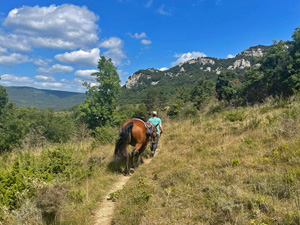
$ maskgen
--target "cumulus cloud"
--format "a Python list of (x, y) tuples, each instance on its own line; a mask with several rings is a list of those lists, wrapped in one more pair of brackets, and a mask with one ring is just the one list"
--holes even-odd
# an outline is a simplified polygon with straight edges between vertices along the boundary
[(89, 65), (96, 66), (100, 56), (100, 50), (97, 48), (95, 48), (88, 51), (81, 50), (77, 51), (70, 52), (66, 52), (62, 54), (59, 54), (54, 57), (55, 59), (64, 63), (70, 64), (83, 65)]
[(1, 55), (0, 58), (0, 65), (5, 66), (13, 66), (15, 65), (24, 63), (29, 62), (29, 58), (28, 56), (17, 53), (10, 53), (12, 54), (5, 55)]
[(0, 54), (6, 53), (7, 51), (7, 49), (5, 48), (0, 47)]
[(112, 37), (100, 43), (99, 47), (106, 48), (109, 50), (103, 53), (103, 55), (107, 58), (111, 58), (114, 64), (114, 65), (118, 66), (119, 65), (129, 65), (130, 63), (130, 62), (127, 58), (127, 57), (123, 51), (123, 42), (120, 38), (116, 37)]
[(17, 75), (9, 74), (3, 74), (2, 76), (1, 74), (1, 79), (0, 81), (2, 85), (9, 86), (24, 86), (28, 85), (28, 86), (32, 84), (33, 80), (31, 78), (23, 76), (21, 77), (15, 76)]
[(59, 64), (56, 64), (50, 67), (41, 67), (37, 69), (37, 72), (40, 73), (50, 74), (65, 73), (69, 73), (73, 71), (74, 70), (73, 67), (69, 66), (67, 66)]
[(141, 43), (144, 45), (149, 45), (153, 42), (150, 40), (143, 39), (142, 41), (141, 39)]
[(9, 34), (5, 33), (0, 30), (0, 46), (2, 46), (2, 47), (16, 51), (22, 51), (27, 52), (32, 50), (31, 46), (29, 42), (29, 38), (24, 36), (24, 35)]
[(232, 54), (228, 54), (227, 57), (228, 58), (234, 58), (236, 56)]
[(49, 65), (50, 62), (51, 64), (52, 60), (50, 59), (46, 59), (38, 58), (34, 58), (36, 59), (32, 59), (33, 64), (34, 64), (41, 67), (45, 67)]
[(194, 52), (189, 52), (181, 54), (175, 54), (174, 56), (179, 59), (175, 60), (177, 61), (171, 63), (172, 66), (175, 66), (181, 63), (183, 63), (194, 58), (205, 57), (207, 56), (202, 52), (196, 52), (192, 51)]
[[(74, 49), (74, 48), (87, 46), (87, 45), (96, 43), (98, 39), (97, 33), (99, 29), (97, 24), (98, 16), (84, 6), (81, 7), (70, 4), (64, 4), (59, 6), (53, 5), (47, 7), (33, 6), (35, 7), (25, 6), (11, 10), (5, 19), (3, 25), (13, 30), (16, 40), (21, 35), (23, 36), (23, 40), (26, 40), (25, 46), (29, 49), (30, 47), (28, 43), (35, 47), (54, 48)], [(3, 42), (0, 38), (0, 43)]]
[(36, 80), (47, 81), (52, 82), (56, 80), (54, 78), (50, 76), (40, 75), (36, 75), (35, 78)]
[(170, 68), (164, 67), (163, 67), (158, 70), (163, 71), (165, 71), (169, 69)]
[(59, 88), (63, 87), (65, 88), (69, 88), (69, 85), (66, 85), (62, 83), (58, 82), (35, 82), (34, 85), (43, 88), (51, 89), (49, 88)]
[(141, 32), (140, 34), (136, 33), (133, 34), (129, 33), (128, 34), (129, 36), (133, 38), (138, 39), (146, 38), (147, 36), (145, 32)]
[(123, 42), (120, 38), (116, 37), (112, 37), (100, 43), (99, 47), (106, 48), (122, 48), (123, 44)]
[(93, 80), (93, 77), (90, 75), (93, 73), (98, 72), (98, 70), (77, 70), (75, 73), (75, 77), (77, 77), (89, 80)]

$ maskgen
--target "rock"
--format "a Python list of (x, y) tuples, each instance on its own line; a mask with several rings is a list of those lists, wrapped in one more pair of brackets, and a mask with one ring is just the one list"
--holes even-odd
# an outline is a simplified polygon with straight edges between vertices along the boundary
[(263, 57), (264, 53), (262, 49), (260, 48), (252, 48), (248, 49), (238, 54), (239, 55), (245, 56), (258, 57)]
[(129, 77), (128, 78), (126, 81), (125, 86), (127, 89), (131, 89), (132, 87), (136, 85), (139, 79), (142, 75), (142, 73), (136, 74), (135, 73), (133, 74)]
[(251, 65), (251, 64), (248, 60), (242, 59), (238, 59), (240, 60), (236, 60), (233, 64), (233, 66), (230, 66), (226, 69), (234, 69), (238, 68), (243, 69), (247, 67), (250, 67)]

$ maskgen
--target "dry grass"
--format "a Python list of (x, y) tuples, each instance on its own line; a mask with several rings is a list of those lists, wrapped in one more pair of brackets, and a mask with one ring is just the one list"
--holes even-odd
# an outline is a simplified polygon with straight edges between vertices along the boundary
[(293, 101), (281, 107), (274, 107), (268, 104), (240, 109), (228, 110), (212, 115), (203, 113), (197, 118), (165, 124), (164, 133), (160, 143), (159, 153), (152, 161), (150, 165), (140, 167), (132, 177), (125, 189), (121, 191), (113, 224), (300, 224), (300, 162), (299, 117), (296, 113), (299, 107), (299, 102)]

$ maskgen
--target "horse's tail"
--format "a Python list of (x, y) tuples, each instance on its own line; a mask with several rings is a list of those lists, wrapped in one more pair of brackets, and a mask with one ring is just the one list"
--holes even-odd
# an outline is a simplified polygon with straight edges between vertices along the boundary
[(133, 122), (129, 122), (124, 128), (123, 127), (119, 134), (119, 138), (116, 142), (115, 150), (114, 155), (115, 159), (120, 158), (126, 157), (127, 155), (126, 150), (126, 146), (130, 143), (131, 139), (132, 132)]

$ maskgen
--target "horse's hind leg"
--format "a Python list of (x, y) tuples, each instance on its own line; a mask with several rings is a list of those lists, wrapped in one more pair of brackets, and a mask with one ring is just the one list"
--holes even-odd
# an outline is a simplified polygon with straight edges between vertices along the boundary
[(146, 145), (142, 146), (142, 147), (139, 151), (139, 164), (140, 164), (144, 163), (143, 159), (142, 154), (146, 148), (148, 146)]
[(129, 175), (129, 156), (128, 147), (129, 147), (127, 144), (126, 149), (126, 159), (125, 166), (124, 175), (127, 176)]
[(133, 150), (132, 153), (132, 168), (135, 168), (136, 167), (136, 163), (134, 162), (138, 161), (134, 159), (139, 158), (139, 155), (137, 158), (136, 155), (140, 153), (139, 151), (142, 147), (142, 145), (141, 144), (137, 144)]

